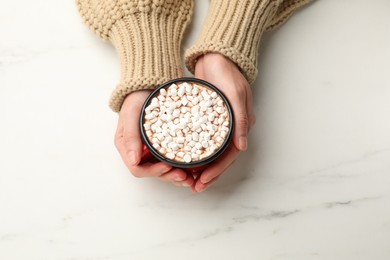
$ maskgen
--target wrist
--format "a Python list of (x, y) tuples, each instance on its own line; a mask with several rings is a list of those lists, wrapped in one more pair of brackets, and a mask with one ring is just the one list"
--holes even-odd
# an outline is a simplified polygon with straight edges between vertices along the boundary
[(197, 69), (206, 70), (212, 70), (216, 72), (221, 72), (221, 73), (229, 71), (231, 72), (234, 71), (241, 73), (239, 66), (227, 57), (222, 54), (215, 52), (211, 52), (213, 53), (208, 53), (201, 56), (198, 60), (195, 66), (196, 66)]
[(198, 62), (201, 61), (201, 62), (212, 63), (216, 63), (220, 64), (227, 63), (232, 63), (234, 64), (229, 58), (220, 53), (216, 52), (211, 52), (203, 55), (198, 58)]
[(142, 105), (145, 101), (152, 91), (153, 90), (146, 89), (144, 90), (140, 90), (132, 92), (125, 96), (124, 99), (123, 103), (122, 108), (126, 106), (128, 105), (126, 104), (134, 103), (134, 102), (138, 103)]

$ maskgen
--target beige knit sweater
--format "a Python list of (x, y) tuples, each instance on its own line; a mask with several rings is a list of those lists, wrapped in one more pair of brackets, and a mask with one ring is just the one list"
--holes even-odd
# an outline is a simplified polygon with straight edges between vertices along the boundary
[[(120, 111), (124, 98), (131, 92), (144, 89), (152, 89), (166, 81), (183, 76), (183, 71), (181, 66), (180, 49), (183, 33), (190, 21), (193, 7), (193, 0), (76, 0), (79, 11), (89, 28), (102, 38), (111, 42), (117, 50), (121, 63), (121, 79), (119, 84), (115, 89), (110, 100), (110, 107), (116, 112)], [(194, 72), (197, 59), (204, 54), (211, 52), (219, 52), (235, 62), (250, 83), (255, 80), (257, 73), (257, 53), (262, 33), (274, 28), (285, 22), (290, 15), (299, 7), (312, 0), (211, 0), (208, 14), (198, 41), (185, 53), (185, 63), (190, 72)]]

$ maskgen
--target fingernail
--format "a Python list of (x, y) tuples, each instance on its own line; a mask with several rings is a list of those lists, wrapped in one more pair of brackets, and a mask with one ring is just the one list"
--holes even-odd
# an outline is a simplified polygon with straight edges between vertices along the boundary
[(207, 187), (208, 186), (204, 186), (199, 188), (198, 187), (197, 192), (200, 192), (198, 193), (205, 191)]
[(135, 165), (137, 163), (137, 159), (136, 152), (134, 151), (130, 151), (129, 153), (128, 151), (128, 155), (127, 153), (129, 160), (130, 164)]
[(240, 150), (246, 150), (247, 148), (247, 138), (245, 137), (240, 137), (239, 140), (239, 146)]
[(185, 187), (190, 187), (192, 186), (188, 183), (186, 182), (182, 184), (184, 188)]

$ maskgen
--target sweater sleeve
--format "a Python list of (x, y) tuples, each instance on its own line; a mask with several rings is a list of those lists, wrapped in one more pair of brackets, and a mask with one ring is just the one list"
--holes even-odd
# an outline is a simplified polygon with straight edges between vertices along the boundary
[(208, 14), (197, 42), (190, 48), (186, 51), (185, 58), (186, 67), (194, 74), (196, 62), (198, 58), (206, 53), (215, 52), (222, 54), (237, 64), (243, 74), (249, 83), (253, 83), (257, 75), (257, 55), (261, 37), (264, 32), (274, 28), (281, 24), (292, 14), (295, 9), (311, 0), (248, 0), (244, 1), (240, 0), (211, 0)]
[(121, 65), (121, 77), (120, 82), (113, 92), (110, 101), (111, 110), (119, 112), (126, 96), (133, 91), (148, 89), (152, 89), (166, 81), (183, 75), (180, 58), (180, 46), (184, 31), (190, 21), (193, 5), (192, 0), (76, 0), (79, 11), (88, 27), (100, 37), (111, 42), (115, 47), (119, 56)]

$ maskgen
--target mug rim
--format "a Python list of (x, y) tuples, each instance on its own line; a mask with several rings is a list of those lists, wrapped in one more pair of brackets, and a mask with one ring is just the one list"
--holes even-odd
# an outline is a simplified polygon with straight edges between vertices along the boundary
[[(215, 86), (207, 81), (196, 78), (188, 77), (184, 77), (171, 80), (164, 83), (157, 87), (148, 97), (145, 101), (142, 107), (139, 122), (141, 135), (143, 142), (147, 147), (152, 154), (159, 160), (166, 163), (178, 168), (192, 168), (196, 167), (203, 166), (210, 163), (222, 154), (226, 150), (229, 145), (233, 135), (234, 129), (234, 119), (233, 110), (228, 100), (224, 94)], [(201, 160), (196, 161), (188, 163), (184, 162), (180, 162), (167, 158), (159, 153), (152, 145), (150, 141), (145, 132), (144, 126), (145, 118), (145, 111), (146, 107), (150, 104), (151, 100), (159, 93), (160, 89), (168, 87), (170, 85), (177, 83), (183, 83), (185, 82), (197, 83), (208, 87), (217, 93), (222, 99), (225, 103), (229, 114), (230, 130), (228, 135), (225, 139), (221, 146), (211, 155)]]

